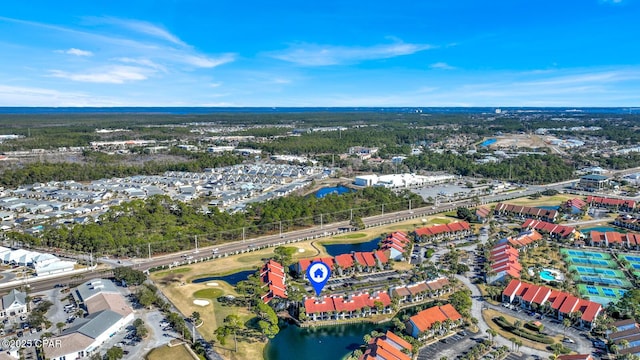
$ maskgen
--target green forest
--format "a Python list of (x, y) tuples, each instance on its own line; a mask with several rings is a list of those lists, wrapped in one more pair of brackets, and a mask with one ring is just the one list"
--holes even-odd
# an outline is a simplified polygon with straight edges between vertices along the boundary
[(290, 196), (250, 205), (245, 213), (228, 213), (213, 207), (208, 214), (203, 214), (191, 205), (172, 200), (165, 196), (154, 196), (146, 200), (135, 200), (112, 208), (95, 223), (70, 227), (48, 227), (39, 237), (14, 232), (8, 233), (7, 237), (33, 246), (65, 249), (98, 254), (113, 254), (121, 256), (146, 256), (147, 245), (152, 244), (153, 253), (170, 252), (193, 248), (196, 236), (203, 245), (222, 243), (241, 239), (242, 227), (247, 237), (277, 232), (282, 221), (284, 232), (317, 224), (350, 219), (352, 208), (354, 217), (362, 217), (381, 213), (383, 203), (386, 212), (408, 208), (410, 198), (414, 207), (424, 205), (421, 197), (409, 192), (396, 194), (386, 188), (374, 187), (339, 195), (332, 194), (320, 199), (313, 196)]

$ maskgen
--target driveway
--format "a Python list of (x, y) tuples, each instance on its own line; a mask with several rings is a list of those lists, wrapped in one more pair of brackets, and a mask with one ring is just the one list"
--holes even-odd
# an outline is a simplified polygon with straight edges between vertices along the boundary
[[(482, 335), (487, 335), (486, 330), (490, 328), (484, 320), (482, 313), (484, 302), (479, 301), (478, 299), (482, 299), (482, 294), (476, 285), (471, 283), (471, 281), (467, 277), (460, 275), (456, 275), (456, 278), (471, 290), (472, 298), (471, 316), (478, 319), (478, 326)], [(552, 353), (522, 346), (520, 352), (531, 355), (535, 355), (547, 359)], [(493, 339), (499, 345), (504, 345), (511, 349), (512, 345), (510, 341), (500, 336), (498, 336)]]

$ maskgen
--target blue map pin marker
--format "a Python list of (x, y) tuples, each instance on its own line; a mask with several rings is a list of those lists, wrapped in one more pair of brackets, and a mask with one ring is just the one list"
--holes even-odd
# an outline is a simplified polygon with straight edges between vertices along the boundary
[(318, 297), (327, 282), (330, 276), (331, 272), (329, 266), (322, 262), (314, 262), (308, 267), (306, 275), (311, 284), (315, 290)]

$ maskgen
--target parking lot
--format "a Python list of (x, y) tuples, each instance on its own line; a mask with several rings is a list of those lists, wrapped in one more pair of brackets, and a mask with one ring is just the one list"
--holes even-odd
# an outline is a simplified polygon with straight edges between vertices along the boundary
[(460, 332), (420, 349), (418, 356), (418, 360), (426, 360), (439, 359), (445, 357), (448, 359), (454, 359), (459, 355), (467, 351), (479, 341), (485, 340), (485, 338), (464, 332)]

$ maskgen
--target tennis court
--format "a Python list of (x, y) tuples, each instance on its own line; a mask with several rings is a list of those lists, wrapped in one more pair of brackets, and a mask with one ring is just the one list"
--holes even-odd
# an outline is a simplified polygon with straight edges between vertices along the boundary
[(610, 302), (619, 300), (624, 294), (626, 290), (618, 288), (598, 286), (596, 285), (590, 285), (580, 284), (577, 286), (579, 293), (583, 296), (588, 296), (589, 300), (599, 303), (605, 306)]
[(630, 262), (633, 262), (640, 263), (640, 256), (637, 256), (625, 254), (620, 254), (619, 257), (621, 257), (625, 259)]
[(617, 264), (612, 260), (608, 260), (589, 258), (569, 256), (566, 259), (567, 262), (574, 264), (582, 265), (586, 265), (602, 267), (614, 269), (618, 268)]
[(569, 267), (569, 273), (574, 269), (581, 275), (596, 275), (609, 277), (613, 278), (626, 279), (626, 277), (621, 270), (616, 270), (604, 268), (589, 267), (581, 266), (575, 266), (573, 265)]
[(586, 258), (598, 259), (607, 260), (611, 259), (611, 255), (607, 253), (597, 252), (586, 251), (567, 249), (561, 249), (560, 252), (566, 256)]
[(612, 286), (626, 287), (630, 287), (633, 285), (629, 281), (625, 279), (620, 279), (597, 276), (585, 275), (581, 275), (577, 278), (582, 282), (597, 284)]

